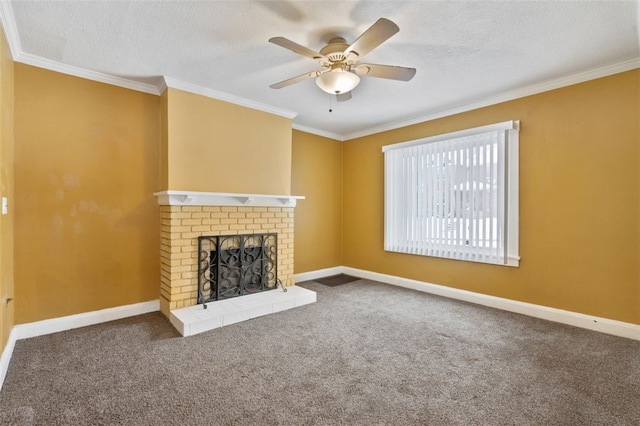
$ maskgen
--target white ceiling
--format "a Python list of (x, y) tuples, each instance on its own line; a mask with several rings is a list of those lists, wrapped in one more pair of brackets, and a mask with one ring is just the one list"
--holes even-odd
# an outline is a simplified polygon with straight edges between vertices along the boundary
[[(639, 1), (248, 1), (13, 1), (0, 3), (0, 13), (15, 60), (155, 93), (163, 91), (165, 76), (169, 85), (263, 109), (294, 115), (294, 127), (342, 140), (406, 124), (633, 68), (640, 67)], [(330, 96), (320, 90), (312, 79), (276, 91), (268, 85), (320, 68), (314, 61), (268, 42), (271, 37), (282, 36), (317, 51), (333, 36), (342, 36), (350, 43), (382, 16), (398, 24), (400, 32), (366, 56), (363, 62), (416, 67), (416, 76), (409, 82), (364, 77), (349, 101), (330, 105)]]

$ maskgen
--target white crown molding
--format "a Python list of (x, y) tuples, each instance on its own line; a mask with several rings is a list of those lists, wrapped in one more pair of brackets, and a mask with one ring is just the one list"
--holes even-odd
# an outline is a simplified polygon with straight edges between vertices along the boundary
[(168, 87), (165, 80), (165, 76), (160, 79), (160, 83), (158, 85), (158, 91), (161, 96), (164, 92), (165, 92)]
[(20, 53), (14, 61), (37, 67), (98, 82), (125, 88), (154, 95), (161, 95), (159, 87), (155, 85), (147, 84), (95, 71), (60, 63), (37, 56), (25, 53)]
[(181, 81), (170, 77), (165, 76), (164, 79), (167, 86), (168, 87), (180, 90), (231, 103), (257, 110), (293, 119), (298, 113), (275, 107), (248, 99), (226, 93), (190, 83)]
[(276, 195), (231, 193), (200, 192), (168, 190), (154, 193), (157, 199), (159, 205), (194, 206), (235, 206), (258, 207), (296, 207), (297, 200), (306, 198), (304, 196)]
[(306, 126), (293, 123), (292, 126), (293, 129), (312, 134), (343, 142), (345, 140), (343, 136), (338, 134), (333, 133), (324, 131)]
[(632, 70), (640, 67), (640, 58), (636, 58), (626, 61), (602, 67), (565, 77), (527, 86), (512, 90), (502, 94), (471, 103), (406, 120), (369, 128), (364, 130), (343, 135), (344, 140), (349, 140), (413, 125), (497, 104), (576, 84), (615, 74)]
[(640, 325), (544, 306), (463, 290), (435, 284), (354, 268), (342, 266), (302, 273), (294, 275), (295, 283), (343, 273), (348, 275), (411, 289), (463, 301), (507, 311), (603, 333), (640, 341)]
[[(60, 63), (30, 54), (23, 53), (10, 1), (0, 0), (0, 18), (14, 61), (100, 82), (156, 95), (160, 95), (169, 87), (193, 93), (293, 119), (297, 113), (211, 89), (167, 77), (156, 86)], [(602, 67), (565, 77), (512, 90), (505, 93), (467, 104), (410, 119), (368, 128), (364, 130), (341, 135), (293, 123), (294, 129), (340, 141), (345, 141), (412, 125), (532, 95), (634, 69), (640, 68), (640, 57)], [(640, 44), (640, 8), (638, 8), (638, 36)]]
[(14, 61), (41, 68), (74, 76), (121, 87), (155, 95), (160, 95), (162, 92), (162, 87), (143, 83), (128, 79), (65, 64), (23, 52), (11, 4), (8, 0), (0, 0), (0, 18), (12, 55)]
[(21, 46), (11, 4), (8, 0), (0, 0), (0, 18), (11, 52), (13, 59), (19, 56), (22, 52)]

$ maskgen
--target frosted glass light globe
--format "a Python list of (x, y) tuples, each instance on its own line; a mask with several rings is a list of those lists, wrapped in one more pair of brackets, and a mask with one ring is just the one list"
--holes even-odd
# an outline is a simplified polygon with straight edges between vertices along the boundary
[(339, 94), (346, 93), (354, 89), (359, 84), (360, 80), (359, 76), (351, 72), (339, 70), (333, 70), (333, 71), (322, 73), (316, 80), (317, 85), (324, 91), (331, 94)]

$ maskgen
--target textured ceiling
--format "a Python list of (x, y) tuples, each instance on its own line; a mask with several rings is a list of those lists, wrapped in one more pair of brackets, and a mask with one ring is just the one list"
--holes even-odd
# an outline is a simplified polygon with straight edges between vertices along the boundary
[[(303, 1), (12, 1), (3, 7), (3, 24), (18, 37), (9, 37), (16, 60), (29, 63), (62, 65), (98, 72), (148, 84), (158, 84), (164, 77), (296, 114), (293, 126), (342, 139), (386, 128), (499, 97), (527, 87), (539, 86), (603, 67), (628, 69), (640, 66), (639, 3), (635, 1)], [(320, 90), (312, 79), (276, 91), (268, 85), (318, 68), (317, 62), (267, 42), (271, 37), (282, 36), (318, 51), (333, 36), (342, 36), (350, 43), (382, 16), (398, 24), (400, 32), (366, 56), (365, 62), (417, 68), (416, 76), (409, 82), (363, 77), (351, 100), (330, 106), (330, 96)]]

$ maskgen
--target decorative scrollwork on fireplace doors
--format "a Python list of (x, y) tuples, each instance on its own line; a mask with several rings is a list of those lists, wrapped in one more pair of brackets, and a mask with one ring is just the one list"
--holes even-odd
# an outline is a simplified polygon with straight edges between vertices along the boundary
[(249, 234), (214, 236), (198, 236), (198, 251), (199, 255), (198, 276), (198, 304), (206, 304), (207, 302), (224, 299), (275, 289), (277, 285), (277, 233), (269, 233), (265, 234)]

